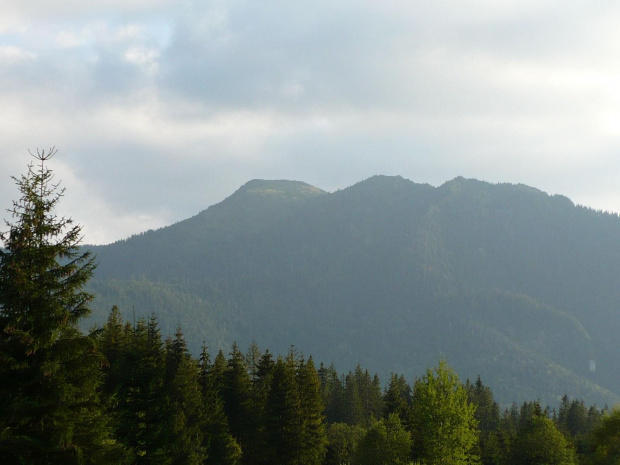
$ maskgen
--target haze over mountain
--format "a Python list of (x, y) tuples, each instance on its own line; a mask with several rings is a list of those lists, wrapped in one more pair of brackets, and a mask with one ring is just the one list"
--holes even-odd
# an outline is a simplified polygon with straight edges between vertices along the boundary
[(93, 247), (100, 263), (90, 287), (97, 294), (92, 322), (103, 323), (112, 305), (117, 304), (128, 319), (156, 313), (165, 333), (171, 333), (179, 323), (195, 353), (204, 340), (211, 348), (228, 350), (234, 340), (245, 348), (252, 340), (273, 352), (285, 352), (291, 344), (318, 361), (335, 364), (339, 370), (352, 369), (358, 361), (386, 381), (391, 371), (415, 377), (444, 357), (463, 378), (481, 376), (502, 403), (535, 399), (554, 404), (564, 394), (602, 405), (620, 400), (620, 314), (620, 240), (620, 217), (574, 205), (569, 199), (522, 185), (497, 184), (457, 178), (437, 188), (398, 177), (377, 176), (331, 194), (302, 182), (251, 180), (228, 198), (189, 219), (106, 246)]

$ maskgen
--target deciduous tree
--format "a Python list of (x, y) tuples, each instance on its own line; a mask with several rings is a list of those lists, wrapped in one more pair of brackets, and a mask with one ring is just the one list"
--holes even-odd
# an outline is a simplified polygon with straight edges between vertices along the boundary
[(439, 464), (454, 465), (476, 463), (478, 459), (474, 452), (474, 448), (478, 440), (477, 422), (474, 417), (475, 406), (469, 402), (467, 392), (452, 369), (448, 367), (445, 361), (441, 361), (435, 370), (429, 369), (424, 377), (415, 383), (412, 401), (412, 416), (410, 421), (413, 428), (413, 434), (415, 458), (420, 460), (424, 464), (441, 465)]

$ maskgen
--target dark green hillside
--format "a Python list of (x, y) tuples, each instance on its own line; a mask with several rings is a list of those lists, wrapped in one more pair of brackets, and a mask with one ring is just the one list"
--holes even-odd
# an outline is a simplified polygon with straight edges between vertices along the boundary
[(302, 182), (252, 180), (224, 201), (187, 220), (106, 246), (94, 248), (100, 263), (91, 289), (98, 295), (95, 318), (101, 324), (113, 303), (120, 306), (127, 319), (156, 312), (165, 333), (172, 333), (179, 322), (183, 326), (190, 348), (196, 352), (204, 339), (213, 347), (227, 349), (234, 340), (245, 346), (253, 340), (282, 354), (291, 343), (319, 359), (353, 367), (358, 361), (387, 379), (390, 372), (419, 373), (445, 356), (464, 378), (482, 375), (502, 402), (537, 399), (554, 404), (564, 393), (601, 404), (618, 400), (620, 392), (619, 291), (616, 281), (620, 275), (620, 218), (575, 206), (569, 200), (520, 185), (496, 185), (458, 178), (437, 188), (396, 177), (376, 176), (346, 189), (329, 194)]

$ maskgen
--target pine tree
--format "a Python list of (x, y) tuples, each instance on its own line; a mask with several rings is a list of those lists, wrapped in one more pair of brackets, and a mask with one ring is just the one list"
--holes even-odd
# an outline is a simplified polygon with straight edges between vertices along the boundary
[(368, 370), (362, 370), (361, 366), (358, 364), (354, 372), (357, 385), (357, 389), (359, 394), (362, 406), (362, 423), (365, 425), (370, 425), (373, 419), (378, 420), (382, 415), (383, 409), (381, 387), (377, 374), (373, 380)]
[(245, 357), (246, 359), (246, 363), (252, 384), (255, 383), (258, 376), (259, 365), (262, 354), (258, 345), (254, 340), (250, 345), (248, 349)]
[(345, 421), (344, 409), (344, 386), (333, 364), (326, 368), (322, 363), (318, 372), (321, 383), (322, 395), (325, 408), (325, 413), (328, 423), (339, 423)]
[(165, 411), (166, 425), (164, 431), (165, 440), (169, 443), (168, 450), (173, 464), (186, 465), (198, 465), (203, 463), (208, 456), (204, 444), (205, 417), (203, 409), (203, 401), (200, 383), (199, 366), (190, 355), (180, 326), (175, 333), (175, 337), (166, 344), (166, 373), (164, 387), (166, 394), (166, 406)]
[(388, 418), (393, 412), (400, 416), (401, 421), (407, 421), (408, 414), (411, 402), (411, 388), (405, 379), (403, 375), (392, 374), (383, 401), (383, 414), (384, 418)]
[(127, 349), (124, 362), (124, 377), (121, 381), (118, 410), (120, 419), (117, 433), (133, 453), (135, 463), (155, 464), (168, 463), (167, 445), (162, 438), (166, 401), (163, 388), (165, 369), (165, 353), (156, 317), (152, 315), (148, 320), (140, 319), (131, 334), (131, 341)]
[(234, 343), (223, 376), (222, 397), (224, 401), (224, 406), (226, 414), (232, 434), (241, 447), (243, 452), (243, 463), (250, 464), (254, 462), (254, 455), (250, 450), (253, 440), (255, 420), (251, 407), (251, 383), (246, 364), (244, 355), (239, 349), (236, 343)]
[(10, 210), (15, 222), (6, 223), (10, 231), (0, 234), (5, 247), (0, 252), (0, 399), (0, 454), (6, 463), (99, 463), (120, 461), (121, 448), (111, 437), (110, 427), (100, 405), (99, 389), (102, 379), (103, 356), (97, 350), (93, 338), (82, 334), (76, 325), (90, 312), (88, 305), (93, 296), (81, 290), (91, 276), (96, 265), (89, 251), (80, 251), (81, 228), (70, 219), (57, 216), (54, 211), (64, 192), (53, 180), (53, 172), (44, 164), (57, 152), (53, 149), (34, 154), (39, 166), (29, 165), (27, 174), (15, 179), (21, 195)]
[(272, 371), (271, 385), (267, 401), (265, 422), (267, 442), (271, 449), (270, 458), (270, 463), (276, 463), (280, 465), (298, 465), (300, 442), (302, 431), (299, 396), (294, 367), (279, 356)]
[(498, 465), (502, 463), (504, 451), (500, 444), (499, 428), (500, 420), (500, 416), (499, 405), (494, 400), (492, 392), (490, 388), (482, 383), (480, 376), (478, 376), (476, 381), (473, 385), (467, 380), (465, 387), (468, 394), (469, 402), (476, 406), (475, 417), (478, 422), (480, 433), (477, 455), (479, 455), (483, 465)]
[(131, 339), (131, 327), (126, 324), (123, 319), (120, 311), (117, 306), (113, 306), (106, 322), (98, 336), (97, 342), (99, 349), (108, 361), (104, 368), (105, 379), (103, 388), (104, 394), (110, 398), (117, 397), (119, 387), (120, 388), (125, 371), (125, 358)]
[(225, 359), (221, 350), (216, 358), (217, 364), (211, 364), (207, 347), (203, 346), (199, 363), (200, 373), (200, 384), (202, 389), (203, 405), (203, 411), (205, 418), (203, 434), (203, 445), (206, 449), (207, 457), (204, 463), (210, 465), (236, 465), (240, 463), (241, 457), (241, 448), (232, 436), (225, 413), (222, 397), (217, 386), (220, 381), (225, 369)]
[(261, 356), (256, 369), (256, 374), (252, 383), (252, 392), (251, 397), (252, 409), (256, 417), (257, 425), (253, 440), (252, 449), (255, 457), (254, 463), (259, 464), (270, 464), (270, 452), (266, 437), (265, 420), (266, 416), (265, 411), (271, 382), (274, 363), (272, 355), (267, 349)]
[(225, 375), (227, 367), (227, 361), (225, 356), (222, 350), (219, 350), (212, 365), (210, 366), (209, 371), (209, 377), (212, 383), (213, 387), (219, 394), (221, 396), (223, 395), (225, 379)]
[(362, 401), (358, 388), (358, 384), (353, 373), (349, 372), (345, 379), (344, 400), (344, 416), (345, 422), (351, 425), (362, 424), (364, 412)]
[(300, 411), (302, 423), (302, 433), (300, 443), (301, 447), (300, 456), (300, 463), (307, 465), (320, 465), (325, 455), (326, 449), (326, 432), (323, 413), (324, 407), (322, 400), (320, 383), (315, 366), (311, 356), (307, 362), (301, 364), (298, 371), (297, 375), (300, 397)]

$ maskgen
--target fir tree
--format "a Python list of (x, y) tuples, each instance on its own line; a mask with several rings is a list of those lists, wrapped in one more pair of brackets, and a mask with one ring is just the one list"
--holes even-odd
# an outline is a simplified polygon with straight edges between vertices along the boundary
[(241, 448), (231, 434), (227, 418), (225, 414), (223, 401), (217, 386), (220, 381), (225, 365), (225, 360), (221, 350), (216, 358), (221, 369), (210, 363), (210, 358), (207, 347), (203, 345), (199, 363), (200, 373), (200, 383), (202, 391), (204, 420), (203, 445), (206, 449), (207, 457), (204, 463), (210, 465), (237, 465), (241, 459)]
[(272, 355), (267, 349), (261, 356), (256, 369), (256, 373), (252, 383), (252, 392), (251, 397), (252, 411), (256, 417), (257, 425), (253, 439), (252, 448), (254, 455), (254, 462), (258, 464), (267, 464), (271, 463), (269, 457), (270, 453), (266, 435), (265, 424), (265, 411), (271, 382), (274, 363)]
[(500, 446), (499, 426), (500, 422), (500, 414), (499, 405), (494, 400), (492, 392), (490, 388), (482, 383), (480, 376), (478, 376), (476, 381), (473, 385), (467, 380), (465, 387), (468, 394), (469, 402), (476, 406), (475, 417), (478, 422), (480, 433), (477, 454), (480, 458), (483, 465), (498, 465), (502, 463), (504, 451)]
[(67, 218), (57, 216), (54, 211), (65, 191), (53, 183), (53, 173), (45, 164), (56, 152), (52, 149), (34, 154), (39, 166), (29, 165), (27, 174), (15, 179), (21, 195), (10, 210), (15, 222), (7, 222), (10, 231), (0, 234), (5, 247), (0, 252), (0, 399), (0, 455), (5, 463), (88, 463), (119, 462), (122, 451), (112, 438), (107, 419), (102, 411), (98, 392), (102, 379), (103, 356), (97, 351), (94, 339), (81, 333), (77, 325), (90, 311), (88, 305), (93, 296), (81, 290), (91, 276), (96, 265), (89, 251), (80, 251), (81, 228)]
[(326, 449), (326, 433), (323, 413), (324, 407), (321, 395), (320, 383), (315, 366), (311, 356), (307, 362), (300, 365), (297, 376), (300, 396), (300, 411), (302, 423), (302, 427), (300, 459), (300, 463), (307, 465), (320, 465), (325, 455)]
[(322, 395), (325, 408), (325, 413), (328, 423), (339, 423), (345, 421), (344, 408), (344, 388), (343, 383), (339, 377), (338, 373), (332, 363), (329, 367), (325, 367), (322, 363), (318, 372), (321, 383)]
[(383, 414), (384, 418), (388, 418), (391, 414), (395, 413), (400, 417), (401, 421), (407, 421), (408, 413), (411, 402), (411, 388), (405, 379), (403, 375), (392, 374), (383, 401)]
[(166, 404), (165, 415), (166, 419), (165, 440), (169, 443), (168, 450), (173, 464), (186, 465), (198, 465), (203, 463), (207, 457), (206, 448), (204, 442), (205, 417), (203, 407), (203, 401), (200, 383), (199, 366), (190, 355), (182, 332), (179, 326), (174, 337), (167, 345), (166, 356), (166, 374), (165, 378)]
[(140, 319), (132, 333), (132, 338), (125, 357), (125, 375), (121, 382), (122, 389), (119, 398), (119, 409), (120, 418), (118, 434), (133, 453), (135, 462), (151, 464), (169, 462), (165, 443), (162, 439), (166, 401), (163, 388), (165, 369), (165, 353), (156, 317), (152, 315), (148, 320)]
[(358, 383), (353, 373), (349, 372), (345, 379), (344, 400), (344, 411), (346, 424), (354, 425), (363, 423), (364, 415), (364, 411), (361, 397), (358, 388)]
[(255, 421), (251, 406), (251, 383), (244, 355), (239, 349), (236, 343), (234, 343), (223, 376), (222, 397), (224, 401), (224, 406), (226, 414), (232, 434), (241, 447), (243, 452), (243, 462), (247, 464), (253, 463), (254, 459), (254, 455), (250, 450), (253, 440)]
[(302, 427), (299, 396), (294, 367), (279, 356), (272, 371), (271, 385), (267, 401), (265, 422), (267, 443), (271, 449), (271, 463), (276, 463), (280, 465), (294, 465), (298, 464), (300, 444), (302, 433)]

